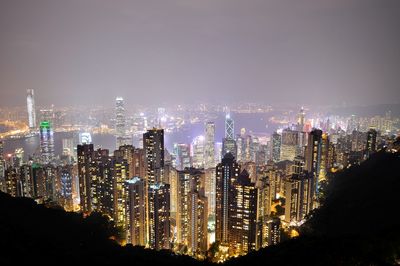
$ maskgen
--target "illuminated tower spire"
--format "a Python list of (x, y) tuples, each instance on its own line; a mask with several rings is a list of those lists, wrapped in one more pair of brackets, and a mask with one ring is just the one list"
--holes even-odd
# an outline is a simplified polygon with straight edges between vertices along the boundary
[(225, 138), (233, 140), (234, 138), (234, 121), (231, 117), (229, 111), (226, 115), (225, 120)]

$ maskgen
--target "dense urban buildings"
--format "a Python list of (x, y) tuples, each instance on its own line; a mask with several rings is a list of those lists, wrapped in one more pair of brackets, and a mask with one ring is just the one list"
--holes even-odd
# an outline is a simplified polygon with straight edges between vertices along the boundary
[[(28, 140), (38, 138), (36, 150), (28, 150), (26, 146), (16, 147), (10, 151), (7, 143), (20, 137), (6, 137), (0, 140), (0, 189), (15, 197), (32, 197), (39, 203), (60, 205), (67, 211), (82, 212), (85, 216), (97, 211), (106, 216), (123, 235), (121, 242), (159, 250), (168, 249), (179, 254), (186, 254), (203, 260), (209, 253), (210, 248), (216, 251), (214, 261), (221, 261), (269, 246), (278, 244), (281, 240), (297, 236), (299, 227), (304, 223), (312, 210), (320, 206), (321, 191), (333, 173), (360, 163), (381, 149), (396, 149), (395, 140), (399, 120), (388, 113), (383, 116), (373, 116), (368, 119), (354, 116), (344, 117), (335, 116), (311, 118), (310, 110), (306, 113), (303, 107), (285, 123), (278, 122), (268, 133), (262, 135), (242, 126), (234, 119), (239, 119), (243, 111), (234, 108), (226, 115), (226, 107), (211, 111), (204, 109), (194, 114), (177, 109), (173, 118), (168, 108), (157, 108), (153, 114), (147, 115), (143, 113), (128, 115), (122, 98), (117, 98), (116, 105), (107, 116), (109, 120), (109, 126), (99, 121), (81, 128), (69, 127), (63, 120), (64, 114), (54, 107), (41, 109), (38, 131), (33, 121), (34, 104), (33, 91), (28, 90), (28, 105), (24, 119), (29, 128), (23, 137)], [(100, 137), (109, 134), (116, 145), (101, 146), (98, 142)], [(187, 129), (197, 125), (199, 129), (191, 134)], [(215, 122), (215, 113), (220, 115), (222, 122)], [(192, 115), (188, 121), (181, 112)], [(235, 124), (241, 128), (235, 136)], [(252, 115), (256, 115), (261, 108), (257, 107)], [(268, 107), (263, 115), (272, 111)]]

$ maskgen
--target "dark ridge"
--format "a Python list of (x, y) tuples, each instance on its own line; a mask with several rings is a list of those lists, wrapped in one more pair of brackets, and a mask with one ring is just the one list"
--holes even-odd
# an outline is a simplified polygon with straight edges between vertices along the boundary
[(85, 219), (78, 213), (66, 212), (60, 209), (49, 208), (37, 204), (32, 199), (24, 198), (15, 198), (0, 192), (0, 260), (2, 264), (28, 263), (33, 264), (41, 263), (46, 264), (69, 264), (73, 263), (110, 264), (129, 262), (133, 265), (151, 265), (156, 264), (171, 265), (196, 265), (200, 262), (186, 256), (177, 256), (169, 251), (157, 251), (131, 246), (121, 247), (112, 238), (118, 237), (118, 233), (105, 217), (100, 214), (95, 213)]

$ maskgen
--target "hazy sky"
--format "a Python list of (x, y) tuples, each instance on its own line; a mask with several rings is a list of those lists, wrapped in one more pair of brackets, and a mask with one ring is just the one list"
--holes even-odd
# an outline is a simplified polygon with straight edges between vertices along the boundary
[(64, 105), (88, 103), (112, 105), (117, 95), (125, 97), (128, 103), (154, 104), (203, 101), (222, 102), (255, 101), (268, 103), (289, 102), (300, 104), (348, 102), (352, 104), (387, 103), (400, 103), (400, 0), (188, 0), (0, 0), (0, 105), (25, 105), (26, 88), (35, 88), (37, 105)]

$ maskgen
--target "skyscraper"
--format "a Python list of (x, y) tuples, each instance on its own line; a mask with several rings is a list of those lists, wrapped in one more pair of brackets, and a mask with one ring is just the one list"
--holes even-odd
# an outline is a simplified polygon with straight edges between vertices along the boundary
[(272, 136), (272, 159), (274, 162), (278, 162), (280, 161), (281, 145), (281, 135), (280, 135), (276, 132), (274, 132)]
[(60, 172), (60, 186), (61, 184), (60, 191), (60, 195), (62, 203), (65, 209), (69, 210), (73, 210), (73, 206), (72, 187), (72, 166), (68, 165), (62, 167)]
[(3, 146), (4, 144), (2, 140), (0, 140), (0, 191), (5, 191), (5, 166), (4, 155)]
[(0, 141), (0, 161), (3, 160), (4, 160), (4, 143), (1, 139)]
[(299, 174), (293, 174), (288, 177), (285, 181), (285, 195), (286, 201), (285, 216), (285, 220), (288, 224), (292, 224), (297, 225), (304, 221), (306, 215), (311, 211), (313, 204), (313, 200), (314, 190), (313, 185), (314, 183), (312, 174), (305, 172)]
[(144, 179), (138, 177), (134, 177), (133, 179), (126, 181), (127, 187), (127, 212), (129, 224), (128, 234), (127, 238), (129, 243), (135, 246), (146, 246), (146, 195), (145, 191), (147, 186)]
[(296, 155), (299, 155), (297, 154), (297, 150), (299, 139), (299, 135), (298, 131), (295, 131), (288, 128), (289, 129), (285, 129), (282, 131), (280, 160), (282, 161), (284, 160), (288, 160), (293, 161)]
[(305, 120), (305, 112), (303, 107), (301, 107), (301, 109), (299, 113), (298, 112), (297, 125), (297, 130), (301, 132), (304, 130)]
[(321, 137), (321, 158), (320, 169), (318, 179), (319, 177), (319, 181), (325, 181), (330, 167), (329, 161), (330, 143), (329, 137), (327, 133), (323, 133)]
[(225, 119), (225, 138), (233, 140), (234, 138), (234, 120), (231, 118), (230, 113), (227, 113)]
[(365, 148), (367, 155), (368, 156), (376, 151), (376, 145), (377, 135), (377, 131), (374, 129), (369, 129), (369, 131), (367, 133), (367, 137), (366, 148)]
[(186, 168), (190, 168), (191, 166), (190, 147), (190, 145), (189, 144), (179, 143), (175, 143), (174, 146), (174, 153), (176, 157), (175, 160), (175, 165), (174, 165), (177, 170), (183, 170)]
[(81, 210), (86, 213), (92, 211), (92, 198), (91, 187), (92, 189), (91, 180), (91, 176), (90, 169), (93, 158), (93, 153), (94, 151), (93, 144), (85, 144), (81, 145), (78, 145), (77, 151), (78, 163), (78, 172), (79, 184), (80, 204)]
[(204, 154), (205, 160), (205, 168), (207, 169), (211, 168), (215, 168), (215, 126), (214, 122), (208, 122), (206, 123), (205, 132), (205, 156)]
[(29, 127), (30, 129), (34, 129), (37, 127), (36, 120), (36, 111), (34, 95), (34, 90), (32, 89), (28, 89), (27, 92), (27, 103), (28, 121)]
[(255, 186), (255, 184), (251, 182), (248, 172), (244, 169), (237, 179), (233, 182), (231, 190), (231, 197), (228, 198), (229, 205), (228, 232), (229, 245), (231, 254), (237, 255), (238, 254), (245, 254), (256, 249), (256, 230), (257, 208), (257, 200), (258, 190)]
[(121, 97), (117, 97), (116, 100), (116, 121), (115, 125), (116, 137), (116, 148), (118, 149), (120, 146), (125, 145), (131, 144), (130, 138), (127, 136), (126, 119), (125, 114), (124, 99)]
[(221, 163), (218, 164), (216, 168), (216, 236), (216, 240), (223, 244), (229, 244), (229, 208), (230, 200), (232, 197), (231, 192), (233, 184), (239, 175), (240, 168), (233, 155), (229, 152), (225, 154), (225, 155)]
[(322, 142), (322, 131), (318, 129), (314, 129), (309, 133), (305, 159), (305, 168), (309, 173), (313, 175), (314, 181), (314, 197), (318, 197), (318, 190), (320, 174), (321, 164)]
[(114, 213), (113, 218), (116, 225), (121, 228), (125, 231), (128, 227), (127, 211), (126, 204), (126, 198), (127, 200), (126, 191), (126, 182), (129, 177), (129, 168), (128, 164), (126, 160), (122, 158), (114, 157), (112, 160), (112, 165), (113, 187)]
[(221, 156), (222, 158), (228, 153), (230, 153), (235, 159), (237, 156), (237, 148), (236, 141), (233, 139), (228, 138), (224, 138), (222, 144), (222, 152)]
[(204, 168), (205, 159), (204, 154), (205, 156), (205, 140), (204, 136), (200, 135), (202, 136), (198, 136), (193, 140), (192, 145), (193, 156), (192, 159), (192, 166), (195, 168)]
[(178, 171), (177, 196), (178, 194), (177, 215), (177, 219), (176, 223), (177, 231), (177, 239), (178, 243), (187, 246), (189, 254), (194, 254), (199, 251), (205, 251), (207, 248), (207, 221), (208, 217), (207, 210), (207, 198), (205, 197), (204, 180), (204, 172), (193, 168), (182, 171)]
[(156, 184), (149, 184), (148, 195), (148, 217), (149, 217), (147, 222), (148, 226), (148, 247), (158, 250), (165, 249), (170, 249), (170, 186), (167, 184), (158, 183)]
[(54, 139), (52, 126), (50, 122), (48, 121), (42, 121), (40, 125), (40, 146), (42, 162), (45, 164), (47, 164), (51, 163), (54, 159)]
[(158, 129), (154, 128), (149, 130), (143, 134), (143, 145), (145, 152), (145, 161), (146, 177), (145, 175), (146, 180), (149, 184), (153, 184), (159, 182), (163, 182), (164, 178), (164, 129)]

